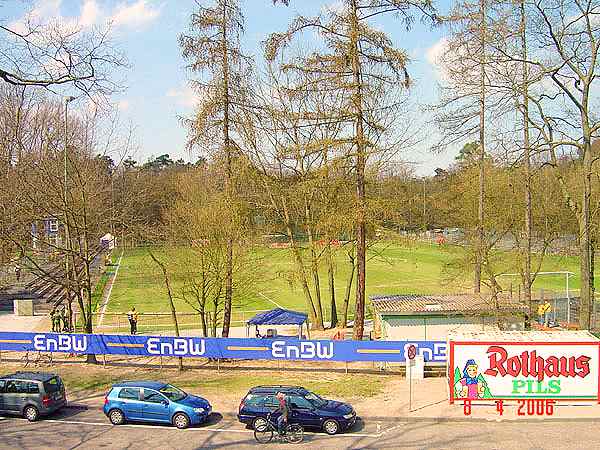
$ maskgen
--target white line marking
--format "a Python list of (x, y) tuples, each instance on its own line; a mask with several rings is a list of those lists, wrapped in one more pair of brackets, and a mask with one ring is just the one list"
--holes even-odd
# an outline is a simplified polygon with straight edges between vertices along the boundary
[(98, 319), (97, 326), (101, 326), (110, 298), (112, 291), (113, 286), (120, 268), (122, 257), (124, 252), (124, 248), (117, 262), (117, 267), (111, 281), (107, 295), (101, 308), (100, 315)]
[(261, 292), (259, 292), (257, 293), (268, 301), (272, 303), (277, 307), (282, 309), (286, 309), (285, 308), (268, 297)]
[[(116, 426), (106, 422), (92, 422), (68, 420), (56, 419), (44, 419), (39, 422), (42, 423), (57, 423), (77, 425), (81, 425), (98, 426), (116, 428), (140, 428), (162, 430), (161, 424), (154, 425), (134, 424), (125, 424)], [(330, 435), (314, 432), (304, 432), (305, 435), (311, 435), (320, 436), (326, 438), (362, 437), (379, 438), (390, 429), (377, 434), (359, 433), (345, 433), (334, 435)], [(188, 428), (183, 430), (178, 430), (178, 432), (211, 432), (232, 433), (253, 434), (253, 430), (228, 429), (220, 428)], [(15, 417), (0, 417), (0, 420), (7, 420), (12, 418), (24, 421), (27, 419)]]

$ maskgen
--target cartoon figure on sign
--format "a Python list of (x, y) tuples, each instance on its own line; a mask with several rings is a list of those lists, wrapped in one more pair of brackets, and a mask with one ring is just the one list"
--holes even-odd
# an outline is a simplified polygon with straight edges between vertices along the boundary
[(455, 380), (459, 380), (455, 384), (455, 397), (460, 398), (472, 399), (485, 398), (490, 398), (491, 396), (486, 382), (482, 375), (478, 373), (478, 366), (474, 359), (468, 359), (461, 374), (458, 367), (455, 368)]

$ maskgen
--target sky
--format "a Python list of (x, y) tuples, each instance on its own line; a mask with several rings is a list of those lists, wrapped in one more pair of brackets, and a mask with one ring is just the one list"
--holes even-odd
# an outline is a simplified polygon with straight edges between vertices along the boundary
[[(178, 36), (187, 29), (190, 16), (197, 3), (191, 0), (13, 0), (0, 9), (0, 21), (16, 27), (28, 14), (41, 22), (57, 20), (75, 24), (82, 28), (99, 27), (111, 21), (115, 45), (126, 55), (129, 65), (119, 76), (124, 80), (125, 90), (112, 98), (120, 113), (121, 119), (133, 127), (138, 149), (132, 157), (139, 162), (146, 162), (150, 157), (168, 153), (174, 159), (196, 160), (197, 155), (190, 155), (186, 149), (186, 131), (180, 123), (179, 117), (191, 115), (198, 99), (188, 85), (188, 81), (193, 75), (186, 70), (178, 43)], [(416, 21), (411, 30), (407, 31), (392, 15), (378, 19), (376, 26), (389, 34), (396, 46), (407, 51), (411, 59), (408, 69), (414, 84), (411, 90), (412, 99), (421, 105), (435, 103), (440, 74), (434, 60), (444, 42), (445, 30)], [(246, 21), (246, 30), (243, 41), (246, 53), (254, 54), (257, 59), (262, 58), (261, 43), (269, 33), (284, 30), (292, 19), (298, 14), (315, 16), (327, 6), (335, 5), (335, 0), (292, 0), (289, 7), (272, 5), (272, 0), (244, 0), (242, 6)], [(453, 160), (458, 148), (439, 154), (430, 153), (432, 130), (424, 134), (430, 137), (414, 149), (401, 153), (399, 158), (412, 164), (418, 175), (431, 175), (436, 167), (447, 167)], [(416, 107), (412, 119), (422, 131), (432, 127), (423, 123), (429, 117)], [(437, 5), (441, 12), (447, 11), (451, 0), (438, 0)], [(211, 4), (211, 0), (197, 0), (202, 4)]]

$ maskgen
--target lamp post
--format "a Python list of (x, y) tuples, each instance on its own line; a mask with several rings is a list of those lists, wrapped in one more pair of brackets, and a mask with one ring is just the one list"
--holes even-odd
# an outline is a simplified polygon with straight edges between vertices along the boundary
[(69, 224), (68, 217), (68, 195), (67, 197), (68, 182), (68, 106), (71, 101), (75, 100), (75, 97), (70, 96), (65, 98), (64, 121), (64, 128), (65, 132), (64, 137), (63, 168), (63, 202), (64, 212), (63, 216), (64, 220), (65, 238), (64, 248), (66, 249), (65, 256), (65, 300), (67, 301), (68, 327), (73, 332), (72, 315), (72, 310), (70, 290), (70, 286), (69, 261), (71, 245)]

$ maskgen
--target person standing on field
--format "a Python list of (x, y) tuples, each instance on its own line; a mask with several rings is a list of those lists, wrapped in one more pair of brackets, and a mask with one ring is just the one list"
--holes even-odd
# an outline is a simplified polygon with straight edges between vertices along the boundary
[(137, 328), (138, 314), (135, 308), (136, 307), (132, 307), (130, 311), (127, 314), (128, 319), (130, 324), (130, 333), (133, 335), (137, 334)]
[(544, 310), (544, 325), (549, 328), (550, 322), (550, 314), (552, 310), (552, 309), (551, 305), (547, 299), (544, 302), (543, 306)]

